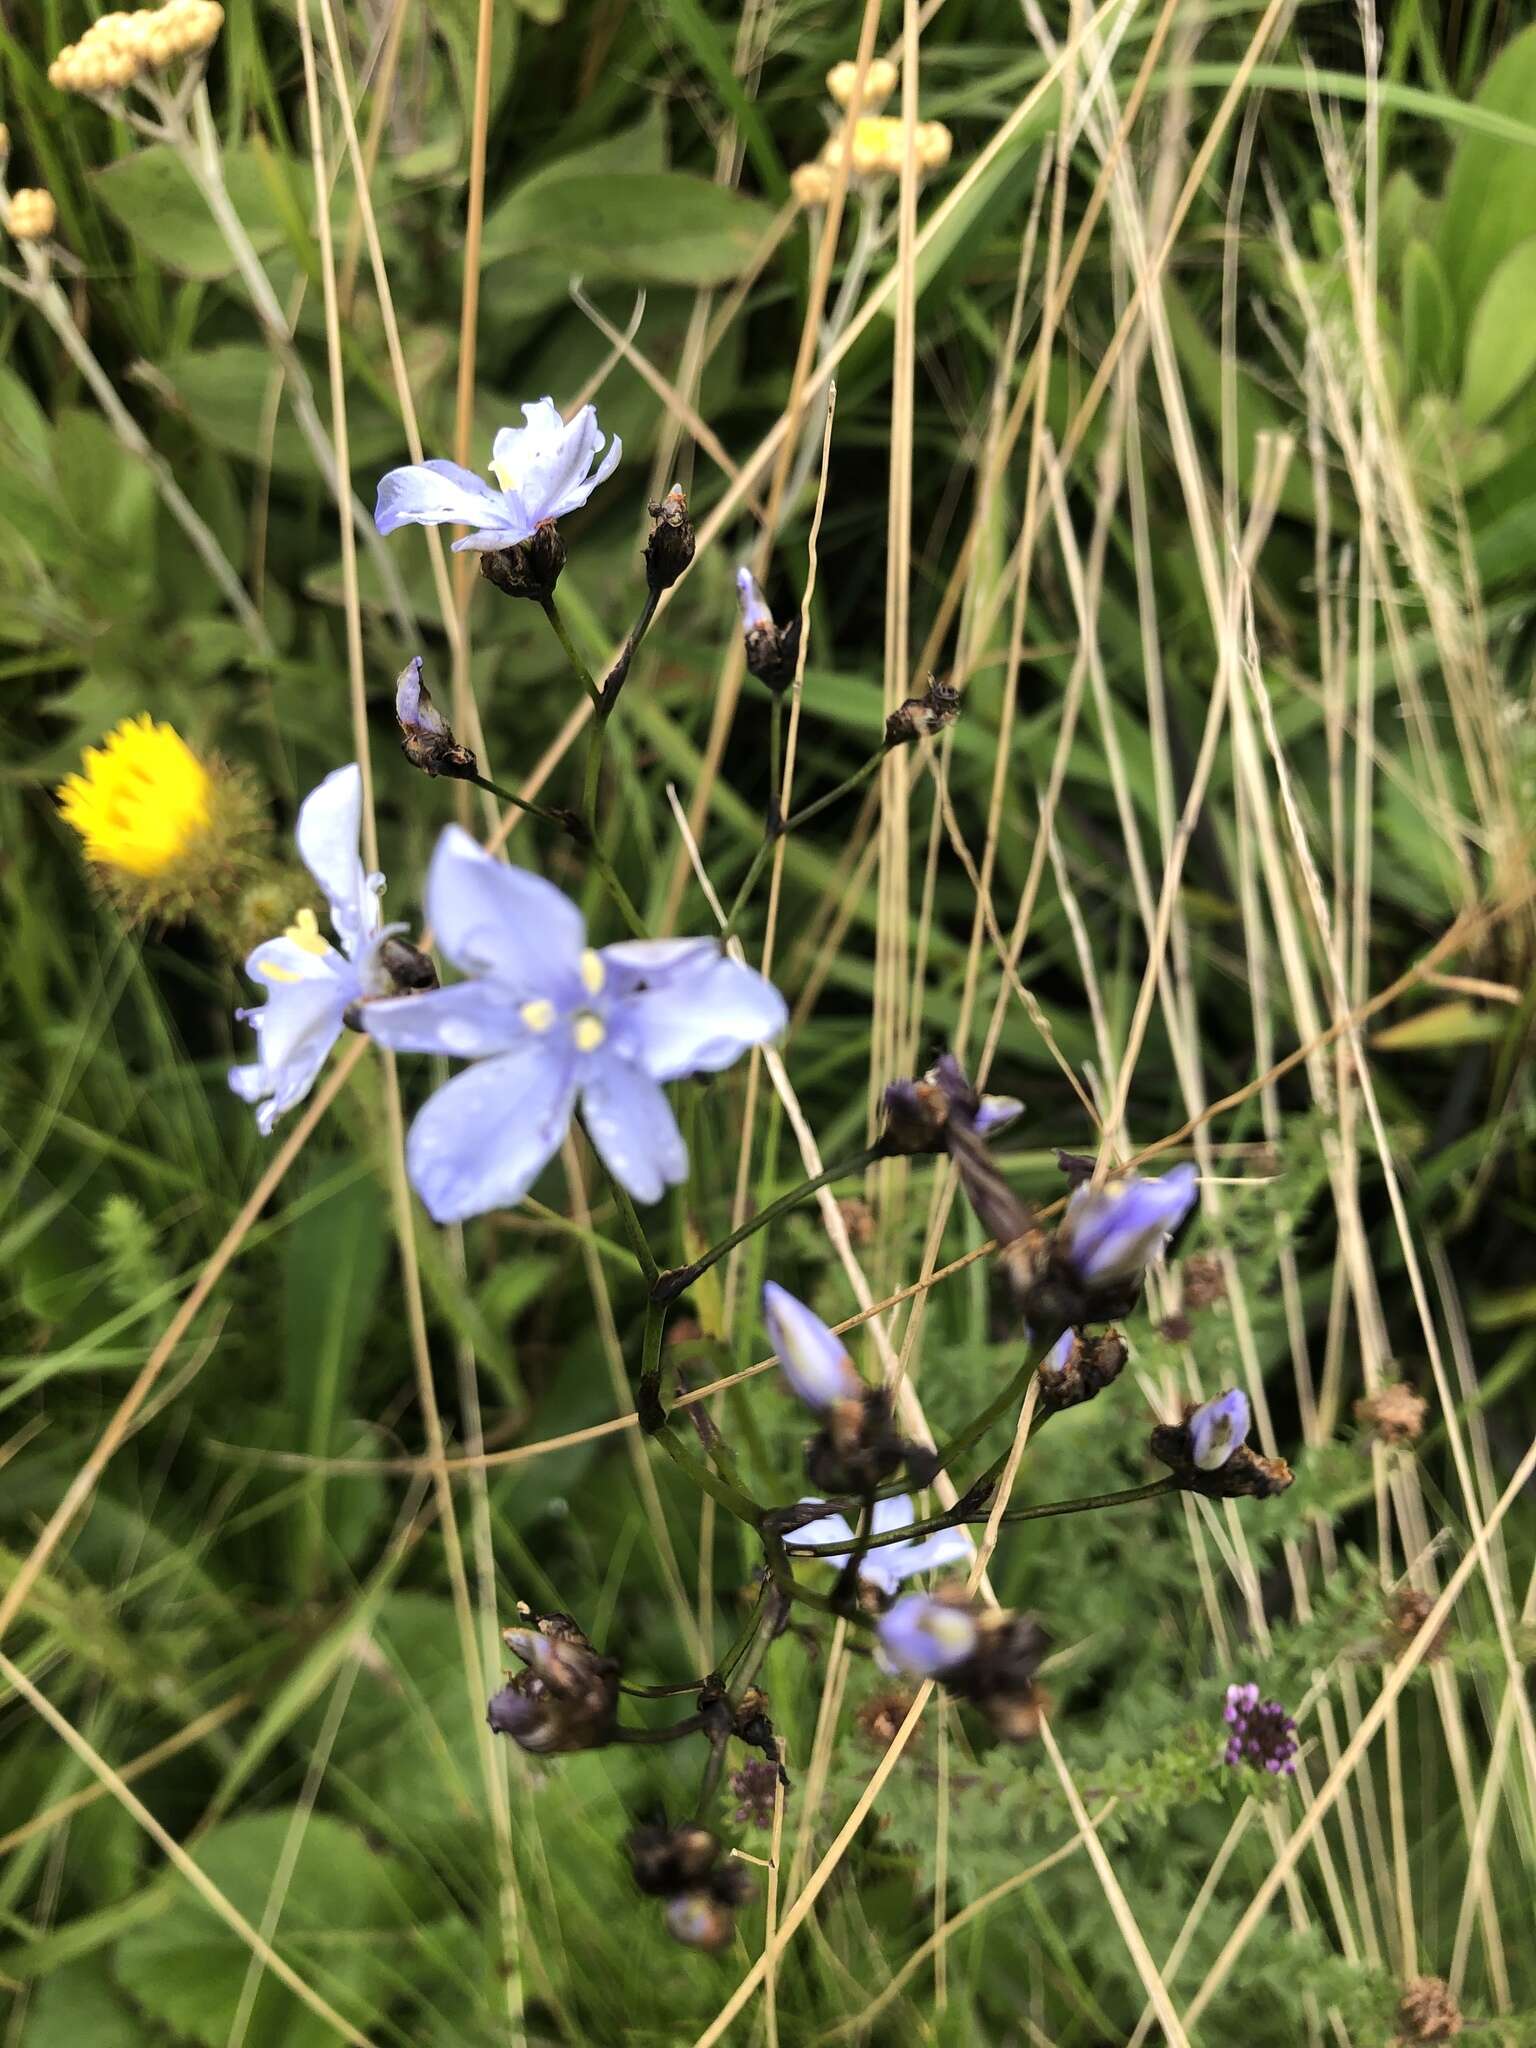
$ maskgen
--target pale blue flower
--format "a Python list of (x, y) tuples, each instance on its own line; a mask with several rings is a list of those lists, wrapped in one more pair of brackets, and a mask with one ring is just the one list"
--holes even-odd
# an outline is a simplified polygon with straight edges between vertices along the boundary
[(765, 1282), (762, 1293), (763, 1318), (785, 1376), (793, 1392), (814, 1412), (820, 1413), (841, 1400), (860, 1399), (866, 1391), (841, 1340), (809, 1308), (776, 1282)]
[(380, 534), (387, 534), (404, 524), (469, 526), (473, 531), (452, 543), (454, 551), (495, 551), (526, 541), (542, 523), (562, 518), (585, 504), (596, 487), (613, 472), (623, 445), (616, 435), (601, 461), (592, 466), (604, 443), (593, 405), (584, 405), (568, 425), (548, 396), (522, 407), (526, 426), (500, 429), (494, 439), (491, 465), (496, 487), (451, 460), (436, 459), (391, 470), (378, 485), (375, 519)]
[(964, 1663), (976, 1649), (980, 1633), (974, 1615), (966, 1609), (921, 1592), (901, 1596), (875, 1623), (881, 1661), (894, 1673), (917, 1680), (935, 1677)]
[(1014, 1097), (987, 1094), (981, 1096), (972, 1119), (972, 1127), (978, 1135), (990, 1138), (1016, 1120), (1023, 1112), (1025, 1106), (1022, 1100)]
[(439, 1053), (475, 1062), (432, 1095), (411, 1126), (407, 1154), (412, 1181), (432, 1216), (446, 1223), (519, 1202), (558, 1148), (579, 1101), (585, 1127), (606, 1166), (636, 1200), (649, 1203), (686, 1176), (688, 1155), (661, 1083), (727, 1067), (749, 1048), (777, 1036), (788, 1020), (785, 1003), (769, 982), (707, 940), (631, 941), (591, 950), (579, 910), (548, 881), (493, 858), (455, 825), (439, 838), (428, 875), (425, 907), (442, 952), (470, 979), (408, 998), (369, 1003), (364, 1025), (379, 1042), (399, 1050)]
[(321, 934), (313, 911), (304, 908), (282, 936), (260, 943), (245, 961), (246, 974), (266, 987), (266, 1005), (236, 1013), (258, 1033), (258, 1060), (229, 1070), (229, 1085), (245, 1101), (258, 1105), (257, 1125), (263, 1135), (270, 1134), (277, 1117), (306, 1097), (344, 1025), (350, 1006), (393, 985), (377, 966), (381, 941), (401, 927), (382, 927), (379, 899), (384, 877), (365, 873), (359, 851), (362, 811), (362, 780), (356, 763), (332, 772), (301, 804), (295, 834), (301, 857), (326, 897), (340, 951)]
[(1139, 1279), (1195, 1204), (1198, 1193), (1198, 1172), (1186, 1163), (1160, 1178), (1133, 1178), (1109, 1182), (1097, 1189), (1085, 1183), (1072, 1193), (1055, 1245), (1083, 1287), (1104, 1287)]
[(1193, 1410), (1186, 1422), (1191, 1459), (1195, 1466), (1204, 1471), (1218, 1470), (1228, 1462), (1236, 1448), (1246, 1440), (1251, 1424), (1251, 1412), (1248, 1397), (1241, 1389), (1232, 1389)]
[[(970, 1561), (975, 1552), (971, 1538), (960, 1528), (938, 1530), (925, 1539), (886, 1544), (867, 1552), (860, 1562), (859, 1577), (893, 1597), (902, 1581), (928, 1571)], [(799, 1528), (785, 1538), (792, 1557), (797, 1546), (847, 1543), (850, 1553), (799, 1560), (830, 1565), (840, 1570), (845, 1565), (857, 1539), (853, 1528), (843, 1515), (833, 1512)], [(915, 1517), (910, 1497), (901, 1495), (875, 1501), (871, 1532), (878, 1537), (910, 1525)]]
[(736, 586), (744, 633), (750, 635), (765, 628), (773, 631), (775, 623), (760, 586), (751, 569), (745, 565), (740, 565), (736, 573)]
[[(1040, 1362), (1040, 1371), (1053, 1374), (1063, 1372), (1070, 1363), (1077, 1340), (1076, 1332), (1070, 1328), (1062, 1333), (1050, 1350)], [(1037, 1341), (1031, 1332), (1026, 1328), (1026, 1341), (1032, 1345)]]

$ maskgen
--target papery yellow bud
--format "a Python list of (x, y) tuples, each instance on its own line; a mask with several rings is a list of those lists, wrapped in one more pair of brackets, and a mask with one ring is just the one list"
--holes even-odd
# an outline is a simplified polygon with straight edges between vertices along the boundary
[(54, 233), (57, 217), (55, 202), (49, 192), (40, 188), (21, 188), (11, 196), (4, 225), (17, 242), (37, 242), (46, 240)]
[[(898, 80), (897, 66), (888, 59), (874, 57), (867, 68), (862, 105), (866, 111), (878, 112), (895, 90)], [(826, 77), (827, 90), (837, 105), (845, 108), (852, 101), (859, 69), (854, 61), (843, 61), (831, 68)]]
[(825, 205), (830, 197), (833, 181), (829, 170), (822, 162), (812, 162), (799, 165), (791, 174), (790, 182), (794, 198), (803, 207)]
[(916, 144), (919, 161), (925, 170), (936, 170), (947, 164), (952, 153), (953, 139), (950, 131), (942, 122), (919, 123), (916, 135)]

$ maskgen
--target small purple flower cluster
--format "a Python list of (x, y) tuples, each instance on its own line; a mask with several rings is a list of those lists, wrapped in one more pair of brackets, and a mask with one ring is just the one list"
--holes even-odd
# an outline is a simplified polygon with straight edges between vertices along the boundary
[(1224, 1762), (1235, 1767), (1246, 1767), (1278, 1775), (1294, 1776), (1297, 1747), (1294, 1721), (1277, 1701), (1261, 1701), (1257, 1683), (1229, 1685), (1223, 1717), (1232, 1730), (1224, 1752)]

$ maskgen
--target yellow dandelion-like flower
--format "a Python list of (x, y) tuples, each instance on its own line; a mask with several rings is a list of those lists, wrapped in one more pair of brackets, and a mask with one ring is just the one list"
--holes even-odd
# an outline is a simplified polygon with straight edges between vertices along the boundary
[(178, 864), (210, 829), (210, 773), (173, 728), (145, 714), (122, 721), (99, 748), (86, 748), (81, 773), (69, 775), (57, 791), (65, 819), (81, 837), (88, 857), (101, 865), (141, 879), (159, 877)]

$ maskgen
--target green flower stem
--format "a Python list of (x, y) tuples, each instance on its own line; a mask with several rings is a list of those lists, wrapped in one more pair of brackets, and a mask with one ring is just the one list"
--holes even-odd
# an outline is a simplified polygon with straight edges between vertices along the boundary
[(659, 1275), (659, 1270), (634, 1204), (627, 1192), (613, 1174), (605, 1166), (604, 1171), (626, 1235), (642, 1275), (648, 1286), (653, 1287)]
[(568, 810), (540, 805), (522, 797), (477, 772), (460, 774), (452, 779), (466, 781), (494, 795), (498, 800), (575, 836), (580, 835), (580, 821)]
[(777, 779), (770, 799), (769, 828), (752, 858), (722, 930), (722, 937), (731, 936), (778, 838), (798, 829), (866, 781), (878, 768), (889, 749), (883, 744), (862, 765), (833, 789), (784, 820), (777, 819)]
[[(1181, 1490), (1178, 1477), (1173, 1475), (1135, 1487), (1046, 1504), (1005, 1511), (1001, 1521), (1010, 1524), (1133, 1504)], [(986, 1523), (989, 1518), (989, 1511), (965, 1512), (963, 1499), (955, 1509), (918, 1521), (904, 1528), (872, 1536), (863, 1542), (861, 1553), (886, 1545), (910, 1541), (965, 1523)], [(836, 1543), (798, 1547), (792, 1532), (782, 1540), (798, 1561), (845, 1554), (842, 1543)]]
[(699, 1731), (704, 1725), (703, 1716), (696, 1713), (679, 1722), (655, 1730), (621, 1727), (615, 1728), (614, 1741), (630, 1745), (659, 1745), (682, 1739)]
[(764, 1511), (761, 1506), (714, 1471), (682, 1442), (675, 1423), (665, 1417), (658, 1426), (646, 1432), (666, 1453), (679, 1468), (690, 1476), (699, 1487), (735, 1518), (752, 1528), (758, 1528)]
[(565, 625), (554, 596), (550, 593), (539, 600), (573, 671), (586, 690), (595, 708), (601, 713), (602, 696), (589, 668), (580, 655)]
[(869, 1165), (884, 1156), (884, 1141), (878, 1140), (850, 1158), (836, 1164), (788, 1191), (698, 1258), (682, 1266), (663, 1271), (654, 1279), (651, 1289), (651, 1300), (666, 1305), (674, 1300), (732, 1249), (835, 1180), (863, 1171)]
[(653, 620), (659, 600), (659, 591), (648, 590), (642, 609), (615, 662), (598, 691), (597, 710), (599, 718), (604, 720), (611, 715), (626, 680), (632, 660)]

